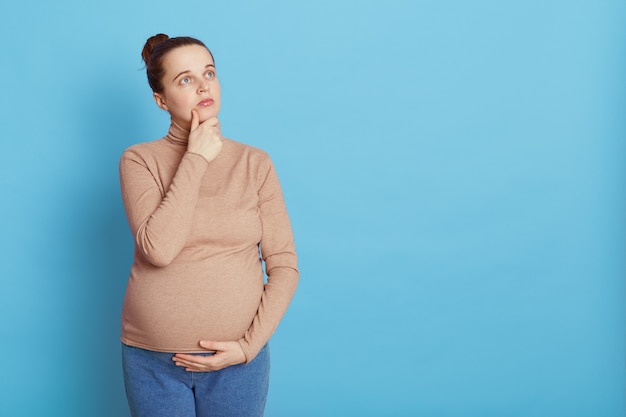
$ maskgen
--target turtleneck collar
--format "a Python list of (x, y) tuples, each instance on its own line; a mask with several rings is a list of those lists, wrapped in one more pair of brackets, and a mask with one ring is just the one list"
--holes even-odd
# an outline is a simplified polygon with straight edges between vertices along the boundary
[(172, 143), (180, 145), (184, 145), (186, 146), (188, 142), (189, 130), (185, 129), (179, 125), (172, 119), (170, 126), (166, 139)]

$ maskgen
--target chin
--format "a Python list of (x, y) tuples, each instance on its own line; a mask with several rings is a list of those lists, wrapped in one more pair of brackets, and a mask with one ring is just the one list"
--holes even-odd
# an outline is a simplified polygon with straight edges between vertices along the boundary
[(213, 117), (218, 117), (219, 111), (220, 110), (215, 109), (207, 108), (209, 109), (204, 109), (200, 111), (199, 115), (202, 122), (203, 122)]

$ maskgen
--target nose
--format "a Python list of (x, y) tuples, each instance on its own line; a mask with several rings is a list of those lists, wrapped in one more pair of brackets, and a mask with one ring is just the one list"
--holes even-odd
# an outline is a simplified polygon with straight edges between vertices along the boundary
[(208, 81), (203, 79), (200, 84), (198, 90), (199, 93), (209, 92), (209, 83)]

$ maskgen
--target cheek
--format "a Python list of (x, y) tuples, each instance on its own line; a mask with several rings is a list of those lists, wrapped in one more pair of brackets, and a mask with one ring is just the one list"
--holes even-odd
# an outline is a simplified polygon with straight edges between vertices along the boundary
[(170, 110), (178, 113), (188, 113), (194, 106), (190, 97), (182, 96), (178, 96), (169, 102)]

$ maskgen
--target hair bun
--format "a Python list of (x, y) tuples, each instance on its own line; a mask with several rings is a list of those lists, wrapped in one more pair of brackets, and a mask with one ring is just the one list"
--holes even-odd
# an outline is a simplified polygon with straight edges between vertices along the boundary
[(160, 33), (150, 37), (146, 42), (141, 53), (144, 63), (148, 66), (153, 51), (157, 45), (169, 39), (168, 35)]

